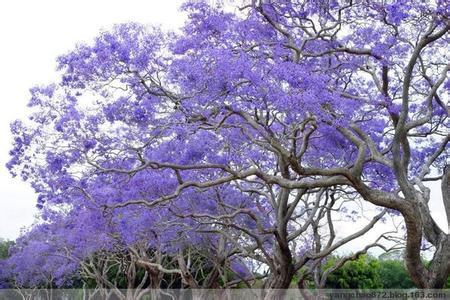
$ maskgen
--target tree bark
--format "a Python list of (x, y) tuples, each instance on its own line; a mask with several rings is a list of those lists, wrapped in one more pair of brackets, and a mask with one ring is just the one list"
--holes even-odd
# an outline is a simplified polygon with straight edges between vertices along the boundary
[(443, 202), (445, 209), (447, 220), (448, 229), (447, 233), (450, 234), (450, 165), (446, 165), (444, 168), (442, 180), (441, 185), (441, 190), (442, 194)]
[(264, 297), (265, 300), (272, 299), (282, 299), (285, 293), (285, 289), (289, 288), (295, 274), (295, 268), (292, 262), (292, 256), (289, 248), (285, 249), (279, 246), (277, 248), (277, 257), (278, 263), (276, 269), (264, 284), (264, 288), (268, 290)]
[(407, 234), (406, 240), (405, 259), (405, 265), (411, 278), (416, 285), (420, 288), (425, 288), (427, 285), (428, 271), (425, 267), (421, 258), (420, 254), (423, 234), (422, 229), (422, 224), (420, 215), (415, 209), (409, 209), (402, 213), (403, 217), (404, 217)]

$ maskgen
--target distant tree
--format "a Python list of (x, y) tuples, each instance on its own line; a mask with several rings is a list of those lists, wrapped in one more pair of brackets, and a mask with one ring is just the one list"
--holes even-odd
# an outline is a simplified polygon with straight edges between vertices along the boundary
[(0, 238), (0, 259), (4, 259), (8, 257), (9, 257), (9, 249), (13, 244), (14, 246), (14, 241), (11, 241), (3, 239)]
[(415, 288), (416, 286), (408, 274), (403, 261), (390, 259), (388, 260), (379, 260), (379, 270), (380, 278), (382, 283), (382, 287), (388, 289), (402, 289)]
[[(383, 283), (380, 272), (381, 264), (377, 259), (367, 255), (363, 255), (356, 260), (347, 262), (340, 268), (330, 274), (327, 279), (326, 288), (360, 289), (370, 289), (383, 288)], [(328, 261), (328, 265), (333, 265), (334, 261), (338, 259), (337, 257), (333, 257)]]
[(0, 289), (3, 288), (7, 288), (11, 287), (11, 279), (9, 271), (7, 268), (6, 263), (6, 259), (10, 256), (10, 252), (9, 251), (10, 247), (14, 245), (14, 242), (0, 238)]

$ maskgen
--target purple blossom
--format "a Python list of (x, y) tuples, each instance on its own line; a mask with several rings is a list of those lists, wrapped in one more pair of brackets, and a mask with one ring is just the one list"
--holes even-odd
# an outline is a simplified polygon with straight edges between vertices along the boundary
[[(57, 60), (62, 80), (57, 84), (31, 88), (30, 117), (10, 124), (13, 139), (8, 169), (30, 183), (38, 195), (41, 221), (20, 237), (10, 259), (5, 262), (17, 282), (30, 288), (47, 284), (63, 286), (77, 278), (82, 261), (117, 255), (119, 261), (130, 262), (137, 246), (147, 255), (161, 253), (172, 264), (180, 263), (174, 256), (195, 250), (205, 264), (192, 272), (221, 269), (230, 270), (240, 277), (249, 277), (255, 257), (270, 266), (268, 285), (278, 269), (287, 266), (280, 263), (279, 255), (287, 255), (288, 269), (312, 266), (316, 240), (313, 222), (307, 223), (316, 203), (321, 204), (314, 221), (326, 230), (327, 212), (355, 221), (360, 214), (350, 206), (340, 205), (342, 199), (356, 199), (390, 207), (389, 214), (402, 215), (397, 211), (426, 195), (418, 186), (427, 161), (432, 158), (431, 168), (442, 170), (448, 156), (447, 148), (433, 155), (442, 143), (442, 132), (448, 131), (449, 121), (440, 100), (448, 87), (448, 81), (428, 98), (431, 82), (439, 82), (448, 37), (438, 38), (419, 51), (429, 78), (424, 77), (421, 65), (410, 68), (411, 55), (424, 39), (418, 39), (428, 29), (443, 30), (443, 1), (434, 9), (413, 0), (401, 0), (388, 2), (369, 1), (343, 8), (341, 1), (307, 1), (294, 5), (288, 1), (274, 1), (247, 7), (238, 15), (220, 5), (212, 6), (205, 1), (187, 1), (182, 8), (189, 18), (179, 33), (167, 33), (158, 28), (133, 23), (117, 25), (101, 34), (90, 44), (81, 44)], [(412, 198), (396, 206), (396, 200), (406, 196), (405, 190)], [(436, 20), (436, 27), (430, 27), (425, 20)], [(340, 196), (331, 200), (330, 192)], [(310, 260), (309, 265), (295, 265)], [(398, 128), (410, 131), (404, 135)], [(242, 249), (253, 251), (249, 256)]]

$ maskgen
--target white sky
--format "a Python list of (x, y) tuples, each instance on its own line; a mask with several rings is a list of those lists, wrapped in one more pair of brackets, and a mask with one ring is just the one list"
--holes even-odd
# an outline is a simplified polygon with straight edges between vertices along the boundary
[(9, 132), (9, 122), (27, 116), (26, 105), (29, 99), (29, 88), (37, 84), (47, 84), (57, 80), (56, 65), (56, 57), (72, 49), (76, 43), (91, 41), (102, 29), (110, 29), (113, 24), (131, 21), (145, 23), (159, 24), (166, 28), (178, 28), (184, 23), (184, 17), (178, 10), (181, 0), (158, 1), (154, 0), (90, 0), (67, 1), (59, 0), (42, 0), (36, 1), (16, 0), (12, 1), (0, 1), (0, 97), (2, 105), (0, 112), (0, 238), (14, 239), (18, 236), (21, 227), (32, 225), (33, 215), (38, 211), (35, 207), (36, 197), (30, 187), (18, 178), (12, 178), (4, 166), (8, 159), (8, 152), (11, 148), (11, 136)]
[[(0, 111), (0, 238), (15, 239), (19, 234), (20, 228), (32, 224), (34, 214), (38, 211), (35, 207), (36, 197), (29, 186), (17, 178), (13, 179), (4, 166), (8, 159), (8, 152), (11, 147), (11, 137), (9, 131), (9, 123), (13, 120), (27, 116), (26, 105), (29, 99), (28, 89), (37, 84), (46, 84), (57, 80), (55, 59), (59, 55), (73, 49), (76, 43), (91, 41), (101, 30), (110, 28), (113, 24), (131, 21), (145, 23), (159, 24), (166, 28), (176, 28), (182, 25), (185, 17), (177, 11), (182, 0), (157, 1), (153, 0), (130, 0), (126, 1), (110, 0), (99, 0), (57, 1), (45, 0), (33, 1), (16, 0), (14, 1), (0, 1), (0, 87), (0, 97), (2, 104)], [(447, 226), (438, 184), (432, 186), (432, 202), (430, 206), (436, 217), (438, 223), (445, 230)], [(375, 232), (346, 247), (348, 251), (354, 250), (374, 239)], [(341, 235), (357, 230), (358, 225), (350, 224), (337, 229)]]

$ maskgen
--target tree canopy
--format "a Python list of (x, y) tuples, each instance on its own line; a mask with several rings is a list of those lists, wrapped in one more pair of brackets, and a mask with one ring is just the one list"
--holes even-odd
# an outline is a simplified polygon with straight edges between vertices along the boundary
[[(450, 237), (434, 222), (429, 209), (430, 191), (425, 182), (441, 180), (444, 206), (450, 218), (450, 185), (448, 104), (449, 7), (447, 1), (398, 0), (394, 1), (251, 1), (233, 9), (226, 5), (209, 5), (207, 1), (187, 1), (182, 7), (189, 17), (180, 32), (165, 32), (156, 27), (132, 23), (121, 24), (99, 35), (93, 43), (80, 44), (72, 51), (57, 58), (60, 82), (31, 88), (30, 116), (11, 124), (14, 143), (8, 168), (32, 185), (39, 195), (37, 200), (43, 221), (16, 245), (17, 257), (34, 257), (26, 251), (59, 253), (66, 263), (33, 261), (59, 279), (91, 260), (97, 261), (106, 252), (129, 258), (128, 272), (140, 264), (155, 283), (169, 273), (179, 277), (185, 287), (230, 287), (240, 281), (252, 286), (260, 274), (266, 288), (287, 288), (301, 268), (320, 270), (325, 258), (348, 242), (366, 233), (388, 214), (400, 216), (404, 220), (406, 232), (405, 261), (409, 275), (418, 287), (443, 287), (450, 272)], [(377, 207), (380, 212), (349, 236), (338, 235), (334, 225), (337, 219), (352, 219), (362, 215), (351, 206), (356, 199)], [(434, 258), (427, 267), (420, 257), (425, 241), (435, 248)], [(192, 247), (204, 258), (197, 266), (190, 260)], [(201, 282), (195, 279), (197, 270), (209, 270)], [(101, 285), (114, 286), (98, 276), (90, 269)], [(361, 251), (381, 244), (382, 237)], [(18, 262), (14, 268), (29, 267)], [(25, 277), (32, 273), (17, 271)]]

